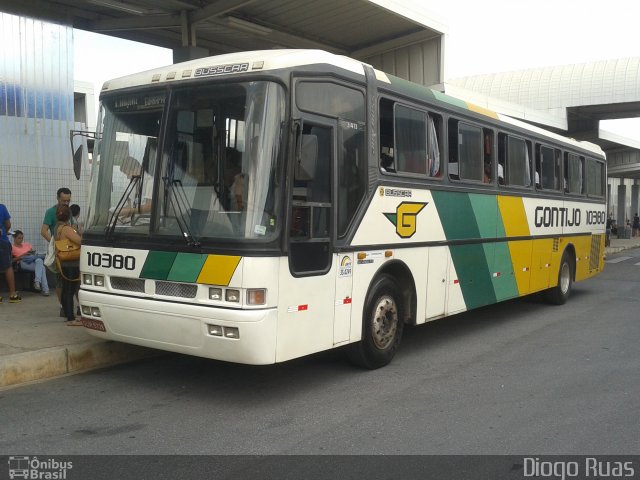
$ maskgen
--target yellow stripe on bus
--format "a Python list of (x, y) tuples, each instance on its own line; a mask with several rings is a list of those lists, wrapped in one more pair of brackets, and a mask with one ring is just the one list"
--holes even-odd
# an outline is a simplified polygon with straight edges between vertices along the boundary
[[(530, 233), (523, 201), (521, 197), (508, 196), (497, 196), (498, 204), (506, 236), (509, 237), (529, 237)], [(526, 295), (531, 291), (530, 284), (532, 252), (532, 240), (527, 239), (518, 241), (509, 241), (508, 246), (510, 253), (512, 263), (513, 271), (517, 286), (519, 295)]]
[(208, 256), (197, 279), (198, 283), (226, 286), (230, 283), (232, 277), (241, 259), (241, 256), (213, 255), (208, 255)]
[(467, 106), (470, 110), (487, 116), (496, 119), (498, 119), (498, 115), (493, 111), (487, 109), (483, 107), (467, 102)]
[(506, 237), (530, 236), (530, 232), (522, 198), (513, 196), (498, 196), (497, 199), (505, 231)]

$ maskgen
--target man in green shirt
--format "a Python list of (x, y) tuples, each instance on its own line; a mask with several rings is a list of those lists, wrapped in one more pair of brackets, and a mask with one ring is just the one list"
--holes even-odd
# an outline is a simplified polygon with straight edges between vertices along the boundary
[(65, 187), (63, 187), (58, 189), (57, 194), (57, 204), (46, 210), (41, 230), (41, 235), (48, 243), (53, 235), (56, 222), (56, 210), (58, 206), (63, 205), (69, 206), (71, 199), (71, 190)]
[[(55, 227), (57, 221), (56, 216), (56, 210), (58, 206), (63, 205), (69, 206), (71, 199), (71, 190), (65, 187), (57, 189), (57, 204), (46, 210), (42, 226), (41, 227), (41, 236), (49, 243), (52, 236), (53, 236)], [(61, 292), (62, 278), (59, 272), (56, 276), (56, 285), (55, 289), (59, 304), (61, 300)], [(62, 307), (60, 304), (60, 316), (65, 317)]]

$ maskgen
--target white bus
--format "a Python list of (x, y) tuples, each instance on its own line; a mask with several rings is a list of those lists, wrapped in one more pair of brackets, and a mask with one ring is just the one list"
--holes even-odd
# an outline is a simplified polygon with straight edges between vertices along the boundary
[(369, 369), (388, 364), (399, 346), (405, 324), (419, 324), (489, 304), (543, 291), (552, 303), (565, 303), (573, 283), (601, 272), (604, 263), (606, 163), (602, 151), (594, 145), (563, 138), (378, 71), (362, 62), (320, 51), (274, 50), (239, 53), (200, 59), (109, 81), (102, 90), (91, 183), (90, 210), (82, 243), (80, 299), (83, 325), (95, 336), (170, 351), (247, 364), (270, 364), (349, 344), (350, 357)]

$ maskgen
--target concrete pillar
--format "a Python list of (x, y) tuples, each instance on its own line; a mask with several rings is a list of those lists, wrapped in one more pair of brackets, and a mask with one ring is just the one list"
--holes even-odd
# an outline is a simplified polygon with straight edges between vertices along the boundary
[(187, 46), (183, 47), (173, 48), (173, 63), (178, 63), (186, 61), (195, 59), (202, 58), (209, 56), (209, 50), (205, 48), (201, 47), (191, 46)]
[(191, 20), (187, 11), (183, 10), (181, 13), (181, 23), (182, 45), (181, 47), (173, 49), (173, 64), (195, 59), (202, 58), (209, 56), (210, 54), (208, 49), (196, 46), (197, 35), (196, 34), (196, 26)]
[(616, 220), (619, 230), (619, 237), (621, 233), (623, 231), (626, 224), (626, 189), (628, 189), (621, 178), (621, 183), (618, 187), (617, 193), (618, 193), (617, 205)]
[(640, 185), (636, 184), (631, 186), (631, 203), (630, 220), (632, 220), (635, 213), (639, 213), (638, 207), (639, 209), (640, 189)]

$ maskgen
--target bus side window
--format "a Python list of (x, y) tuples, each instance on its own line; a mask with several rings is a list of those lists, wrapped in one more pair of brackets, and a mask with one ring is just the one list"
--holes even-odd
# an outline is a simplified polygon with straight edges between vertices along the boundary
[(464, 122), (460, 122), (454, 119), (450, 119), (449, 124), (449, 142), (450, 154), (449, 172), (450, 178), (455, 179), (467, 180), (481, 182), (483, 178), (484, 167), (483, 166), (483, 137), (481, 128)]
[(514, 136), (507, 136), (507, 177), (509, 185), (522, 186), (527, 187), (531, 185), (531, 163), (529, 150), (530, 142)]
[(441, 177), (441, 166), (440, 157), (441, 159), (440, 148), (441, 142), (440, 142), (442, 126), (442, 119), (439, 115), (429, 114), (428, 117), (428, 152), (427, 156), (428, 168), (427, 174), (431, 177)]
[(380, 142), (380, 170), (386, 173), (392, 173), (396, 172), (394, 155), (393, 106), (394, 102), (385, 98), (381, 98), (379, 108), (379, 125), (380, 130), (379, 134)]
[(584, 157), (569, 153), (565, 153), (565, 192), (576, 194), (584, 194)]
[(534, 162), (535, 188), (539, 190), (543, 189), (542, 161), (541, 149), (540, 145), (536, 145), (536, 150)]
[(493, 141), (494, 135), (492, 130), (485, 128), (483, 129), (484, 141), (484, 170), (483, 183), (493, 183)]
[(558, 149), (554, 149), (554, 153), (555, 177), (554, 189), (559, 190), (561, 189), (560, 185), (562, 180), (562, 152)]
[(426, 114), (419, 110), (396, 104), (394, 111), (394, 127), (396, 158), (396, 171), (401, 172), (424, 174), (427, 172), (427, 129)]
[(560, 180), (559, 150), (543, 145), (536, 145), (536, 188), (548, 190), (559, 190)]
[(458, 142), (458, 120), (454, 119), (450, 119), (448, 123), (448, 174), (450, 179), (455, 180), (460, 180), (459, 172), (458, 151), (459, 140)]

